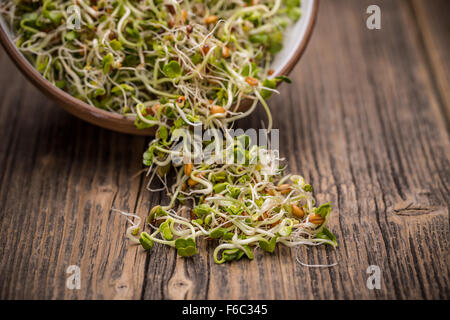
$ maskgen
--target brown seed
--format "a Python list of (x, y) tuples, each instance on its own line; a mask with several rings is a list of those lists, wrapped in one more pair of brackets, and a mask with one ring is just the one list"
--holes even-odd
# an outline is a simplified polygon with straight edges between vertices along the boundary
[(193, 166), (193, 164), (189, 163), (188, 163), (184, 165), (184, 172), (186, 176), (190, 176), (192, 172)]
[(117, 38), (117, 34), (113, 31), (112, 30), (109, 34), (109, 36), (108, 36), (110, 40), (116, 39)]
[(253, 6), (257, 4), (259, 4), (259, 0), (250, 0), (248, 4), (247, 1), (244, 5), (245, 7), (249, 6)]
[(230, 222), (228, 222), (224, 225), (223, 226), (224, 228), (228, 228), (234, 225), (233, 224), (230, 220)]
[(252, 77), (248, 76), (245, 80), (248, 84), (254, 87), (258, 85), (258, 80)]
[(176, 101), (177, 105), (182, 106), (184, 105), (185, 101), (186, 100), (184, 96), (179, 96)]
[(207, 44), (204, 44), (200, 50), (201, 54), (204, 55), (205, 55), (209, 52), (210, 48)]
[(188, 25), (186, 28), (186, 30), (188, 34), (192, 33), (193, 29), (193, 26), (192, 25)]
[(216, 23), (218, 21), (218, 17), (214, 15), (209, 15), (211, 16), (205, 17), (204, 21), (205, 25), (206, 23), (207, 25)]
[(83, 50), (79, 53), (83, 56), (87, 55), (86, 54), (86, 49), (84, 45), (81, 45), (79, 46), (80, 50)]
[(181, 190), (184, 191), (186, 191), (187, 188), (187, 184), (185, 183), (183, 183)]
[(277, 187), (277, 191), (281, 192), (281, 194), (288, 194), (291, 190), (291, 186), (288, 184), (285, 184), (281, 185)]
[(210, 110), (210, 114), (214, 115), (217, 114), (221, 114), (225, 115), (226, 114), (226, 110), (222, 107), (220, 106), (215, 105), (211, 106)]
[(275, 69), (269, 69), (267, 73), (269, 76), (273, 75), (275, 71), (273, 70)]
[(168, 4), (167, 6), (166, 4), (166, 7), (171, 14), (174, 15), (176, 12), (175, 7), (172, 5)]
[(160, 104), (155, 104), (153, 107), (153, 109), (155, 113), (158, 112), (158, 111), (161, 106)]
[[(191, 177), (187, 182), (190, 187), (192, 187), (198, 184), (198, 182), (194, 180)], [(203, 172), (199, 173), (198, 173), (193, 176), (197, 177), (201, 178), (204, 177), (205, 173)]]
[(317, 225), (321, 225), (325, 220), (322, 216), (315, 214), (310, 216), (309, 217), (309, 222), (310, 222)]
[(269, 189), (267, 188), (263, 190), (263, 192), (269, 195), (274, 196), (275, 194), (273, 190), (274, 189)]
[(269, 218), (269, 215), (267, 211), (265, 211), (258, 219), (258, 221), (263, 221), (265, 219)]
[(305, 213), (304, 214), (304, 210), (296, 205), (291, 205), (292, 210), (292, 214), (298, 218), (302, 219), (303, 218)]
[(183, 10), (181, 12), (183, 24), (187, 19), (188, 15), (187, 11)]
[(271, 228), (275, 227), (276, 225), (280, 224), (282, 219), (281, 219), (276, 222), (272, 224), (271, 223)]
[(190, 187), (192, 187), (198, 184), (199, 183), (191, 178), (189, 178), (187, 182)]
[(226, 59), (227, 58), (230, 56), (230, 52), (228, 47), (227, 46), (223, 46), (222, 51), (222, 57)]

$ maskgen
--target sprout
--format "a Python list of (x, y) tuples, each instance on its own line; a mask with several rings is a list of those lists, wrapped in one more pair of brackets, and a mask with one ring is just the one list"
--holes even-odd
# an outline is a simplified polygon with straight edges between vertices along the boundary
[[(258, 247), (271, 254), (278, 243), (288, 246), (327, 244), (337, 246), (336, 238), (325, 226), (332, 210), (329, 202), (316, 208), (311, 186), (300, 176), (284, 175), (283, 168), (273, 164), (280, 160), (276, 154), (250, 144), (249, 136), (241, 136), (228, 149), (225, 143), (221, 151), (212, 151), (217, 160), (231, 156), (243, 159), (242, 163), (224, 164), (214, 161), (199, 163), (195, 161), (207, 143), (201, 142), (192, 150), (183, 145), (186, 139), (195, 142), (193, 127), (217, 129), (224, 135), (236, 120), (249, 116), (260, 102), (267, 115), (267, 129), (272, 128), (272, 116), (267, 102), (280, 82), (291, 82), (284, 76), (273, 77), (270, 67), (275, 54), (282, 49), (283, 31), (301, 15), (300, 0), (265, 0), (241, 6), (232, 1), (202, 2), (204, 14), (192, 14), (194, 1), (172, 1), (169, 10), (166, 1), (111, 0), (98, 2), (97, 7), (91, 7), (84, 1), (79, 0), (79, 29), (69, 30), (65, 24), (68, 9), (74, 2), (66, 0), (45, 1), (22, 6), (17, 0), (1, 4), (0, 13), (8, 17), (18, 48), (44, 77), (56, 86), (94, 107), (118, 114), (135, 117), (135, 126), (140, 129), (155, 127), (156, 135), (143, 154), (143, 164), (148, 167), (149, 186), (156, 176), (171, 199), (167, 205), (158, 205), (151, 210), (147, 222), (153, 231), (139, 233), (140, 218), (136, 223), (128, 217), (139, 217), (123, 212), (132, 225), (127, 230), (127, 236), (148, 251), (157, 243), (173, 247), (181, 257), (191, 257), (198, 252), (196, 242), (199, 238), (215, 239), (214, 260), (219, 263), (253, 257), (252, 248)], [(244, 99), (252, 103), (247, 111), (239, 111)], [(174, 174), (175, 182), (167, 184), (169, 174)], [(176, 148), (183, 139), (181, 150)]]

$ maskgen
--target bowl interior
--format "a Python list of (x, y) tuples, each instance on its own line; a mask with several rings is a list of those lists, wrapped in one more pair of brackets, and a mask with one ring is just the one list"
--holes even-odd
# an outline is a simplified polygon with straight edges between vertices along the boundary
[[(124, 133), (139, 135), (153, 135), (155, 129), (151, 128), (143, 130), (136, 129), (134, 125), (134, 117), (126, 117), (93, 107), (80, 100), (72, 97), (68, 94), (54, 86), (39, 74), (23, 55), (15, 48), (8, 25), (2, 16), (0, 16), (0, 40), (8, 53), (19, 68), (38, 88), (55, 100), (67, 111), (80, 118), (93, 124), (112, 130)], [(311, 33), (317, 11), (318, 0), (302, 0), (301, 3), (302, 16), (297, 22), (285, 30), (283, 48), (276, 56), (273, 62), (272, 68), (275, 72), (272, 76), (287, 75), (295, 65), (304, 49)]]
[(311, 21), (314, 17), (314, 7), (316, 0), (302, 0), (301, 3), (302, 16), (296, 23), (286, 29), (284, 33), (283, 48), (275, 57), (272, 67), (275, 71), (275, 74), (280, 75), (285, 72), (285, 68), (294, 57), (297, 51), (301, 45), (303, 41), (307, 35), (309, 27)]

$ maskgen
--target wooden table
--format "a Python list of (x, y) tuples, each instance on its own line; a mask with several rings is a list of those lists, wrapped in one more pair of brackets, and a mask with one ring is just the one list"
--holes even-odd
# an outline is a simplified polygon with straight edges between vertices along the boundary
[[(157, 246), (148, 254), (125, 239), (126, 220), (110, 209), (115, 208), (133, 212), (144, 218), (152, 206), (164, 200), (164, 195), (145, 191), (146, 177), (134, 175), (141, 170), (141, 156), (149, 139), (118, 134), (89, 125), (64, 112), (27, 82), (12, 64), (4, 52), (0, 51), (0, 180), (0, 298), (27, 299), (334, 299), (449, 299), (449, 226), (450, 146), (448, 133), (450, 113), (450, 2), (445, 0), (424, 1), (322, 0), (316, 31), (306, 53), (292, 74), (293, 84), (282, 86), (280, 95), (271, 99), (275, 127), (280, 129), (282, 145), (281, 152), (286, 157), (291, 171), (303, 174), (313, 185), (319, 202), (331, 200), (335, 207), (329, 226), (337, 234), (339, 246), (336, 252), (325, 248), (277, 249), (273, 256), (257, 251), (254, 261), (245, 260), (218, 266), (212, 260), (213, 244), (202, 243), (200, 253), (192, 259), (179, 258), (173, 249)], [(382, 30), (366, 29), (366, 7), (377, 3), (382, 9)], [(72, 291), (66, 288), (68, 265), (78, 265), (81, 269), (81, 289)], [(366, 285), (368, 265), (378, 265), (381, 271), (381, 290), (369, 290)], [(264, 115), (261, 110), (246, 121), (238, 124), (242, 128), (259, 127)], [(332, 268), (306, 268), (296, 262), (297, 256), (306, 263), (340, 263)]]

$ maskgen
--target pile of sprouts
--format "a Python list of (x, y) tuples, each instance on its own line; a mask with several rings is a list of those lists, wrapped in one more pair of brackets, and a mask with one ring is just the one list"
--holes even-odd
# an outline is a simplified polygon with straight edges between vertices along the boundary
[[(271, 65), (273, 58), (282, 48), (284, 30), (301, 17), (300, 0), (38, 0), (9, 0), (0, 4), (0, 11), (12, 29), (16, 46), (45, 78), (59, 88), (94, 107), (134, 118), (136, 127), (141, 129), (155, 127), (156, 134), (143, 155), (143, 162), (150, 176), (149, 187), (154, 177), (158, 177), (171, 200), (167, 205), (153, 207), (147, 220), (152, 232), (140, 232), (140, 219), (132, 214), (127, 214), (132, 225), (127, 229), (128, 237), (148, 250), (158, 243), (175, 247), (180, 256), (188, 257), (197, 253), (198, 238), (214, 239), (219, 242), (214, 252), (214, 260), (218, 263), (239, 259), (244, 256), (253, 259), (252, 246), (273, 253), (277, 242), (288, 246), (329, 244), (336, 247), (336, 237), (325, 227), (331, 211), (330, 203), (316, 206), (311, 187), (301, 176), (284, 174), (284, 168), (278, 165), (278, 154), (252, 144), (248, 136), (230, 137), (228, 131), (235, 121), (251, 114), (259, 102), (266, 111), (269, 131), (272, 127), (272, 118), (266, 101), (276, 90), (278, 82), (291, 82), (286, 76), (274, 77)], [(199, 148), (178, 147), (180, 139), (197, 142), (201, 150), (212, 142), (196, 141), (195, 128), (218, 130), (228, 141), (213, 156), (244, 155), (242, 162), (198, 161)], [(172, 177), (173, 183), (166, 182)]]

